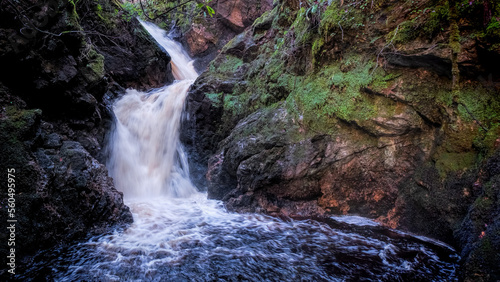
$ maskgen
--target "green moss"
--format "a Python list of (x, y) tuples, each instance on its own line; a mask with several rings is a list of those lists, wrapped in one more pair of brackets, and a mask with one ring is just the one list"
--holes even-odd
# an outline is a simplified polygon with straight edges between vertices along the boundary
[(315, 74), (302, 79), (287, 99), (287, 103), (289, 111), (299, 113), (297, 114), (303, 118), (305, 123), (311, 126), (334, 124), (337, 118), (348, 121), (365, 120), (375, 115), (375, 107), (371, 98), (362, 92), (361, 88), (367, 86), (373, 82), (373, 78), (370, 74), (370, 71), (374, 65), (371, 61), (366, 62), (357, 56), (358, 64), (350, 71), (346, 72), (342, 72), (339, 63), (329, 66), (322, 69)]
[(373, 73), (373, 81), (371, 84), (371, 86), (374, 90), (379, 92), (389, 87), (392, 82), (397, 78), (401, 76), (397, 71), (395, 71), (388, 73), (381, 68), (377, 68)]
[(326, 38), (330, 36), (342, 35), (342, 33), (350, 29), (357, 29), (361, 28), (365, 26), (365, 16), (366, 14), (364, 10), (366, 3), (365, 1), (362, 1), (360, 6), (341, 7), (336, 4), (329, 5), (325, 12), (323, 14), (321, 18), (319, 29), (319, 34)]
[(233, 115), (237, 115), (238, 113), (242, 112), (242, 105), (243, 107), (241, 96), (230, 95), (226, 95), (225, 94), (223, 103), (224, 109), (224, 111), (232, 113)]
[(101, 22), (106, 28), (110, 28), (111, 29), (115, 28), (119, 13), (115, 6), (108, 2), (100, 2), (97, 0), (94, 1), (95, 6), (94, 10), (96, 14), (99, 18)]
[[(340, 119), (350, 122), (358, 122), (372, 118), (376, 115), (390, 116), (398, 113), (403, 107), (392, 101), (365, 93), (360, 89), (367, 87), (382, 93), (390, 93), (396, 86), (398, 92), (404, 92), (404, 98), (425, 116), (429, 115), (432, 121), (440, 122), (440, 109), (455, 103), (452, 93), (444, 87), (433, 89), (423, 86), (412, 73), (396, 81), (405, 72), (394, 70), (387, 72), (381, 67), (375, 68), (375, 59), (357, 55), (359, 49), (346, 50), (342, 53), (333, 53), (332, 44), (336, 45), (344, 36), (352, 36), (354, 29), (365, 31), (365, 23), (369, 21), (371, 15), (366, 13), (368, 2), (364, 1), (341, 7), (334, 4), (321, 8), (317, 13), (321, 18), (307, 17), (307, 4), (295, 11), (286, 11), (287, 6), (282, 3), (256, 21), (253, 27), (265, 25), (274, 18), (272, 24), (274, 40), (261, 46), (257, 58), (247, 63), (231, 55), (219, 58), (210, 67), (210, 72), (221, 79), (232, 79), (232, 74), (244, 70), (241, 80), (246, 82), (236, 86), (231, 93), (226, 93), (223, 100), (221, 94), (210, 94), (212, 102), (222, 104), (227, 112), (227, 120), (234, 121), (256, 110), (286, 101), (287, 110), (294, 115), (296, 120), (302, 119), (307, 126), (323, 129), (331, 127)], [(423, 35), (432, 37), (448, 24), (448, 12), (447, 2), (435, 1), (423, 10), (411, 7), (411, 16), (404, 22), (387, 34), (377, 34), (377, 38), (386, 37), (387, 41), (403, 44)], [(483, 95), (479, 104), (470, 92), (464, 91), (460, 96), (460, 103), (466, 106), (477, 119), (489, 125), (493, 124), (496, 113), (500, 112), (495, 102)], [(447, 159), (453, 159), (453, 155), (445, 155), (440, 162), (443, 171), (459, 171), (465, 164), (454, 167), (447, 164)], [(291, 69), (299, 64), (309, 71), (312, 61), (315, 71), (304, 76), (292, 73)], [(467, 112), (458, 107), (459, 117), (467, 124), (475, 121), (467, 116)], [(456, 145), (446, 143), (443, 152), (449, 154), (462, 154), (463, 150), (447, 149)], [(228, 44), (223, 50), (234, 47), (239, 44), (243, 37), (238, 37)], [(308, 46), (310, 54), (296, 48)], [(383, 9), (390, 11), (390, 7), (377, 6), (373, 9)], [(335, 56), (337, 60), (331, 60), (329, 56)], [(494, 134), (490, 134), (488, 139), (493, 139)], [(434, 107), (426, 107), (430, 102)], [(397, 81), (405, 83), (395, 85)], [(464, 163), (471, 163), (470, 158)], [(296, 51), (301, 51), (298, 57)]]
[(477, 120), (482, 123), (485, 127), (489, 128), (491, 127), (500, 120), (500, 101), (497, 97), (495, 89), (486, 85), (479, 84), (474, 86), (464, 87), (461, 90), (459, 94), (458, 101), (461, 104), (458, 108), (459, 115), (464, 119), (471, 122)]
[(457, 23), (453, 23), (450, 28), (450, 32), (449, 45), (452, 51), (452, 52), (459, 53), (460, 51), (460, 37), (459, 28)]
[(19, 138), (27, 133), (36, 122), (36, 121), (41, 115), (41, 110), (37, 109), (29, 110), (21, 110), (14, 106), (6, 106), (6, 114), (9, 118), (4, 121), (3, 125), (8, 128), (12, 129), (11, 135), (16, 138)]
[(321, 56), (324, 50), (323, 51), (323, 47), (325, 43), (323, 37), (319, 37), (314, 40), (312, 47), (312, 53), (313, 65), (317, 65), (318, 64), (318, 60), (317, 62), (316, 58), (321, 58)]
[(270, 62), (269, 60), (264, 70), (264, 74), (268, 77), (270, 82), (277, 82), (281, 75), (285, 73), (286, 71), (284, 63), (285, 62), (276, 58), (271, 58)]
[(310, 23), (307, 19), (305, 14), (306, 10), (304, 6), (297, 12), (297, 16), (296, 16), (294, 21), (289, 30), (293, 30), (295, 34), (295, 42), (296, 46), (300, 46), (306, 44), (310, 41), (312, 34), (309, 30), (310, 28)]
[(391, 40), (393, 35), (394, 36), (392, 42), (396, 44), (399, 44), (406, 43), (410, 42), (418, 37), (419, 33), (418, 26), (417, 28), (415, 22), (410, 20), (411, 21), (406, 21), (400, 24), (398, 27), (397, 34), (395, 29), (393, 33), (389, 33), (386, 39)]
[(288, 113), (282, 109), (283, 103), (277, 103), (272, 106), (264, 107), (258, 110), (260, 116), (252, 126), (245, 126), (236, 132), (237, 138), (242, 138), (254, 135), (254, 136), (259, 135), (266, 136), (270, 138), (274, 138), (278, 135), (283, 138), (288, 139), (292, 139), (292, 135), (296, 134), (298, 130), (298, 126), (291, 119), (287, 118)]
[(471, 168), (475, 166), (477, 158), (477, 153), (473, 152), (453, 153), (444, 153), (440, 154), (435, 164), (437, 170), (438, 170), (439, 174), (443, 179), (447, 177), (450, 173), (464, 171)]
[(36, 173), (33, 168), (29, 163), (30, 158), (29, 155), (30, 148), (29, 147), (36, 135), (41, 114), (41, 110), (37, 109), (31, 110), (24, 110), (20, 109), (15, 106), (7, 106), (0, 120), (0, 163), (8, 167), (16, 169), (16, 177), (19, 181), (16, 185), (20, 191), (25, 192), (33, 188), (33, 179), (36, 179)]
[(438, 4), (437, 6), (428, 8), (428, 10), (423, 10), (428, 12), (428, 16), (423, 25), (421, 31), (426, 37), (430, 39), (440, 32), (444, 31), (444, 27), (448, 21), (449, 13), (448, 4), (446, 0), (445, 2), (440, 5)]
[(85, 57), (87, 62), (85, 68), (81, 71), (87, 81), (90, 83), (95, 83), (103, 78), (105, 73), (104, 62), (104, 57), (102, 54), (98, 53), (91, 47), (89, 51)]
[(492, 19), (486, 28), (486, 35), (490, 36), (491, 37), (495, 37), (500, 38), (500, 21), (496, 18), (492, 18)]
[(224, 94), (225, 93), (220, 92), (218, 93), (205, 93), (205, 95), (212, 103), (215, 107), (219, 107), (222, 106), (222, 101)]
[(500, 122), (497, 122), (490, 125), (488, 131), (484, 131), (481, 127), (474, 141), (474, 147), (478, 149), (483, 160), (493, 154), (495, 150), (495, 145), (500, 135)]
[(244, 64), (243, 63), (242, 59), (230, 55), (226, 55), (211, 63), (209, 67), (210, 71), (214, 73), (219, 76), (224, 75), (228, 75), (233, 76), (230, 74), (234, 74), (238, 69), (240, 67)]
[(272, 24), (272, 22), (277, 15), (278, 13), (278, 6), (277, 6), (271, 10), (267, 11), (258, 18), (256, 19), (252, 25), (253, 28), (256, 29), (260, 29)]

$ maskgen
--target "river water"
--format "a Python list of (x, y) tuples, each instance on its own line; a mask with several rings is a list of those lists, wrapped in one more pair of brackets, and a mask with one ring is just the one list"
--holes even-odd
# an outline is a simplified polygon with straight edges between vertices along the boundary
[(65, 281), (456, 281), (458, 256), (452, 248), (440, 242), (386, 228), (368, 219), (354, 216), (342, 216), (319, 220), (279, 218), (258, 214), (239, 214), (227, 212), (220, 201), (210, 200), (190, 182), (186, 156), (179, 141), (179, 124), (188, 89), (197, 76), (190, 59), (179, 44), (168, 38), (164, 31), (149, 23), (142, 24), (172, 57), (172, 64), (176, 81), (171, 85), (148, 92), (130, 90), (113, 106), (117, 121), (111, 140), (112, 154), (107, 166), (117, 188), (124, 193), (125, 203), (130, 207), (134, 217), (134, 223), (126, 229), (95, 237), (86, 242), (51, 251), (42, 263), (35, 264), (26, 278), (44, 275), (48, 280)]

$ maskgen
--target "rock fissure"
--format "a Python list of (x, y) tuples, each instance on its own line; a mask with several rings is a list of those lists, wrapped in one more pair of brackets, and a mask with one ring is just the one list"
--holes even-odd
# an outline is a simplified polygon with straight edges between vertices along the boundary
[[(481, 16), (480, 7), (469, 3), (458, 9), (459, 40), (460, 50), (450, 45), (449, 3), (442, 1), (419, 1), (417, 5), (399, 1), (391, 1), (373, 5), (369, 10), (363, 9), (363, 2), (348, 2), (340, 9), (337, 4), (318, 5), (318, 14), (307, 14), (307, 8), (291, 2), (277, 1), (273, 8), (223, 48), (196, 84), (210, 87), (192, 89), (187, 102), (191, 121), (190, 134), (200, 136), (199, 144), (189, 148), (199, 160), (209, 159), (207, 187), (210, 198), (223, 199), (228, 209), (245, 212), (259, 211), (277, 215), (303, 214), (309, 215), (351, 214), (366, 216), (394, 228), (399, 228), (440, 239), (461, 248), (467, 244), (453, 244), (463, 235), (475, 243), (477, 253), (482, 242), (477, 238), (471, 239), (471, 229), (458, 226), (476, 210), (488, 206), (473, 183), (478, 177), (478, 167), (484, 168), (497, 150), (500, 129), (496, 124), (500, 105), (494, 93), (500, 90), (495, 86), (488, 88), (481, 81), (487, 71), (497, 79), (500, 74), (485, 62), (483, 50), (488, 49), (491, 59), (497, 58), (499, 37), (486, 31), (472, 19)], [(203, 108), (213, 110), (201, 120), (196, 118), (194, 111)], [(460, 82), (452, 76), (452, 64), (460, 70)], [(478, 260), (469, 257), (471, 265), (477, 271)], [(449, 54), (452, 47), (457, 51), (454, 62)], [(496, 277), (489, 267), (484, 277)], [(206, 167), (206, 163), (192, 163), (192, 167)], [(460, 92), (450, 90), (460, 84)], [(466, 107), (456, 107), (457, 103), (464, 103)], [(223, 151), (224, 159), (217, 158)]]

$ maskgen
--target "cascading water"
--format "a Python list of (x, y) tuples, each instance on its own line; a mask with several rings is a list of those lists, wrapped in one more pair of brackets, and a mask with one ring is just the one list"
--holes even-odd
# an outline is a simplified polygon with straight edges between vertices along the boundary
[(188, 196), (196, 192), (195, 187), (188, 181), (187, 161), (179, 140), (179, 124), (185, 98), (189, 87), (198, 76), (189, 57), (184, 53), (180, 45), (164, 36), (164, 31), (149, 23), (142, 24), (149, 31), (168, 52), (172, 58), (171, 64), (176, 82), (152, 93), (145, 93), (130, 89), (114, 106), (114, 112), (117, 119), (115, 132), (111, 140), (111, 158), (107, 165), (111, 175), (115, 180), (115, 185), (128, 197), (157, 197), (163, 195), (171, 197)]
[(455, 281), (458, 256), (453, 249), (439, 242), (385, 228), (370, 220), (358, 217), (335, 217), (319, 220), (285, 220), (257, 214), (238, 214), (226, 212), (220, 201), (208, 200), (205, 194), (197, 191), (188, 178), (186, 157), (179, 141), (179, 123), (187, 90), (197, 75), (190, 60), (179, 45), (168, 38), (162, 30), (149, 23), (142, 23), (172, 57), (174, 74), (177, 81), (172, 85), (146, 93), (130, 90), (115, 104), (114, 111), (117, 119), (112, 141), (112, 152), (108, 167), (118, 189), (124, 192), (126, 205), (130, 205), (135, 221), (128, 229), (95, 237), (86, 242), (52, 252), (43, 257), (43, 261), (34, 265), (25, 278), (29, 279), (43, 275), (49, 279), (64, 281), (374, 281)]

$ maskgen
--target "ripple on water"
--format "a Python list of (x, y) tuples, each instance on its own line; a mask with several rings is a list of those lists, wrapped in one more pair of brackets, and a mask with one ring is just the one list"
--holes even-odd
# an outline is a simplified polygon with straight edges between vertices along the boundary
[(143, 281), (207, 281), (216, 280), (237, 281), (241, 280), (258, 281), (361, 281), (377, 280), (384, 281), (456, 281), (455, 269), (458, 257), (454, 251), (442, 243), (436, 244), (398, 231), (399, 236), (392, 236), (393, 232), (380, 226), (349, 224), (334, 228), (335, 222), (320, 222), (312, 220), (284, 220), (263, 215), (227, 213), (220, 202), (206, 199), (206, 195), (201, 193), (185, 199), (156, 199), (150, 202), (143, 200), (128, 202), (134, 216), (134, 223), (126, 230), (96, 237), (62, 251), (59, 257), (42, 256), (37, 259), (46, 261), (33, 267), (31, 276), (25, 277), (33, 279), (37, 273), (46, 273), (48, 267), (55, 280), (120, 281), (138, 280)]
[(367, 219), (359, 217), (335, 217), (319, 220), (305, 219), (301, 220), (281, 219), (255, 214), (236, 214), (225, 211), (221, 202), (206, 199), (206, 194), (199, 193), (189, 180), (187, 158), (178, 139), (179, 122), (188, 88), (197, 76), (190, 59), (179, 44), (165, 37), (165, 32), (151, 24), (143, 23), (147, 30), (171, 55), (174, 75), (178, 81), (171, 85), (147, 93), (130, 90), (115, 104), (114, 111), (117, 118), (116, 128), (111, 139), (112, 148), (108, 168), (117, 188), (125, 194), (127, 203), (133, 213), (134, 223), (127, 229), (91, 238), (89, 241), (39, 254), (28, 271), (24, 272), (22, 280), (91, 281), (455, 281), (458, 257), (453, 249), (439, 242), (385, 228)]

